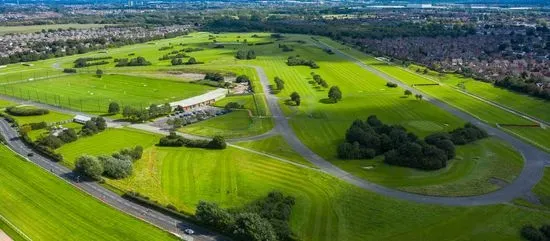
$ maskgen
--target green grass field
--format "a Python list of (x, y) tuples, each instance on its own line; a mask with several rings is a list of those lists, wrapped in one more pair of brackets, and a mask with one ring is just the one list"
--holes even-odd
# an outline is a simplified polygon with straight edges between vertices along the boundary
[[(199, 149), (151, 147), (147, 150), (143, 159), (136, 162), (134, 174), (130, 178), (116, 181), (108, 180), (108, 183), (122, 190), (133, 190), (166, 204), (172, 204), (188, 212), (194, 212), (194, 208), (199, 200), (214, 201), (227, 208), (240, 207), (260, 197), (271, 190), (279, 190), (296, 197), (297, 201), (292, 213), (291, 224), (292, 228), (302, 240), (445, 240), (451, 238), (458, 240), (519, 240), (518, 229), (525, 223), (538, 223), (548, 218), (545, 213), (531, 212), (510, 206), (502, 205), (468, 208), (456, 208), (415, 204), (386, 198), (358, 189), (317, 171), (305, 169), (233, 148), (221, 151), (211, 151)], [(447, 232), (434, 232), (443, 229)]]
[[(71, 120), (74, 116), (54, 111), (50, 110), (48, 114), (36, 116), (16, 116), (10, 115), (10, 116), (16, 120), (19, 125), (22, 125), (32, 123), (36, 123), (44, 121), (48, 123), (54, 123), (67, 121)], [(9, 115), (7, 112), (3, 112), (8, 115)]]
[(268, 118), (249, 117), (248, 111), (244, 110), (236, 110), (224, 115), (215, 117), (207, 120), (191, 124), (190, 124), (177, 130), (186, 133), (201, 136), (213, 136), (220, 135), (226, 138), (232, 138), (258, 135), (267, 132), (273, 128), (273, 123), (272, 119)]
[(238, 142), (236, 145), (258, 151), (281, 158), (301, 164), (306, 166), (315, 167), (313, 164), (305, 159), (300, 155), (294, 151), (292, 149), (285, 141), (282, 136), (278, 135), (255, 141)]
[(56, 150), (64, 156), (64, 162), (69, 166), (73, 166), (76, 159), (83, 154), (96, 155), (104, 154), (109, 155), (120, 150), (121, 148), (133, 147), (137, 145), (142, 145), (144, 148), (158, 143), (160, 136), (129, 128), (117, 129), (110, 128), (91, 137), (80, 137), (77, 141), (63, 145), (63, 146)]
[[(438, 86), (417, 86), (416, 88), (434, 97), (444, 101), (472, 115), (493, 125), (497, 123), (512, 124), (534, 124), (528, 120), (479, 100), (458, 91), (456, 85), (464, 80), (467, 91), (481, 97), (508, 107), (543, 119), (547, 118), (546, 110), (549, 105), (548, 101), (542, 101), (529, 97), (498, 88), (493, 87), (489, 84), (467, 79), (463, 80), (460, 76), (454, 75), (446, 75), (443, 77), (432, 71), (425, 75), (413, 71), (419, 67), (413, 66), (409, 69), (393, 65), (389, 65), (354, 49), (337, 43), (326, 38), (321, 38), (323, 42), (327, 43), (336, 48), (409, 85), (425, 83), (435, 83), (441, 81), (442, 85)], [(511, 133), (515, 134), (524, 139), (546, 150), (550, 150), (550, 131), (540, 129), (534, 131), (532, 130), (515, 128)]]
[(543, 179), (537, 184), (533, 190), (533, 191), (537, 196), (543, 205), (544, 205), (550, 208), (550, 168), (545, 168), (545, 173)]
[(2, 199), (2, 205), (0, 205), (0, 214), (33, 240), (57, 240), (61, 239), (68, 240), (119, 240), (123, 239), (144, 240), (176, 240), (171, 235), (103, 204), (73, 187), (56, 177), (19, 157), (4, 146), (0, 146), (0, 153), (1, 158), (0, 167), (0, 175), (3, 179), (0, 183), (0, 195)]
[(244, 106), (244, 108), (250, 110), (254, 116), (267, 116), (267, 105), (262, 95), (256, 94), (254, 95), (245, 95), (229, 96), (215, 103), (215, 106), (221, 107), (223, 108), (227, 104), (231, 102), (235, 102), (240, 104)]
[(40, 31), (43, 29), (52, 29), (56, 30), (61, 29), (66, 29), (71, 28), (80, 29), (99, 28), (105, 26), (104, 24), (52, 24), (48, 25), (37, 25), (15, 26), (0, 26), (0, 35), (3, 35), (11, 33), (31, 33), (35, 32)]
[(7, 85), (0, 87), (0, 93), (2, 93), (24, 99), (29, 99), (53, 105), (65, 107), (82, 111), (105, 113), (110, 102), (114, 101), (123, 106), (130, 105), (139, 108), (145, 108), (152, 104), (159, 104), (172, 102), (184, 99), (205, 93), (213, 88), (202, 85), (192, 84), (179, 81), (174, 81), (122, 75), (105, 75), (100, 78), (93, 75), (78, 74), (44, 80)]
[(334, 161), (340, 166), (351, 173), (377, 183), (406, 191), (439, 196), (465, 196), (476, 195), (491, 192), (501, 187), (493, 182), (493, 178), (509, 184), (520, 173), (523, 163), (522, 157), (507, 145), (501, 141), (493, 139), (488, 139), (464, 146), (458, 147), (456, 158), (450, 162), (448, 167), (437, 171), (424, 171), (387, 165), (383, 163), (382, 158), (370, 160)]

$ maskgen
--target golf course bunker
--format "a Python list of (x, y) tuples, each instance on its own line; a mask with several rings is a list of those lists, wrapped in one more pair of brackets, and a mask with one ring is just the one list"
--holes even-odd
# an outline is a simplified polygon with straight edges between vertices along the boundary
[(432, 132), (438, 131), (442, 131), (444, 128), (440, 125), (434, 122), (428, 121), (411, 121), (404, 123), (406, 125), (422, 131), (434, 131)]

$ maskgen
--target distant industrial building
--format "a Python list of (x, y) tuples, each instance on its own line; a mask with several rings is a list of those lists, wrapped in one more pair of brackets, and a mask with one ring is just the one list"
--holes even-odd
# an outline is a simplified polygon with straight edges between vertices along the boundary
[(226, 97), (228, 90), (222, 88), (218, 88), (218, 89), (211, 91), (201, 95), (192, 97), (187, 99), (174, 102), (171, 102), (170, 105), (173, 108), (177, 108), (179, 107), (185, 109), (183, 110), (188, 110), (199, 107), (213, 104), (217, 101), (222, 99)]

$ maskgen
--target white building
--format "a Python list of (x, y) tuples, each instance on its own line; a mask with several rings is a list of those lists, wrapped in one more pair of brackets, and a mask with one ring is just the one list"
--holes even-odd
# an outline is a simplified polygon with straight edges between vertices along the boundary
[(73, 119), (73, 121), (77, 123), (84, 124), (88, 121), (91, 120), (91, 117), (80, 115), (76, 115)]
[(226, 97), (228, 90), (223, 88), (219, 88), (217, 89), (198, 96), (196, 96), (186, 99), (170, 103), (170, 106), (173, 108), (181, 107), (185, 110), (189, 110), (194, 108), (213, 104), (217, 101), (222, 99)]

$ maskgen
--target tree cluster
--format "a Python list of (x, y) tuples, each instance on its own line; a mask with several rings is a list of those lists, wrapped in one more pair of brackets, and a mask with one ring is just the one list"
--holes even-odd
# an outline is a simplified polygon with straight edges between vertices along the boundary
[(283, 52), (291, 52), (295, 50), (290, 46), (285, 44), (280, 44), (277, 46), (281, 49), (282, 49)]
[(106, 120), (102, 117), (92, 117), (91, 120), (85, 122), (85, 123), (82, 127), (80, 133), (83, 136), (91, 136), (103, 131), (107, 128)]
[(369, 159), (379, 155), (384, 154), (384, 162), (388, 164), (427, 170), (434, 170), (446, 167), (447, 161), (455, 157), (455, 145), (462, 145), (482, 138), (487, 137), (486, 133), (482, 130), (468, 123), (465, 127), (454, 130), (449, 133), (435, 133), (422, 140), (412, 133), (408, 132), (402, 126), (394, 125), (387, 125), (381, 122), (376, 116), (372, 115), (366, 121), (360, 120), (354, 121), (346, 133), (345, 142), (339, 146), (337, 152), (339, 157), (343, 159)]
[(518, 92), (528, 94), (528, 95), (548, 100), (550, 100), (550, 87), (548, 86), (548, 82), (543, 81), (530, 78), (529, 79), (525, 78), (508, 76), (502, 80), (494, 82), (494, 85), (500, 87), (504, 88)]
[(116, 153), (114, 153), (110, 156), (100, 156), (96, 157), (88, 155), (79, 156), (75, 163), (75, 170), (95, 180), (100, 180), (102, 175), (105, 176), (116, 179), (124, 178), (132, 174), (133, 166), (133, 162), (140, 159), (143, 153), (143, 149), (140, 145), (133, 148), (125, 148)]
[(311, 74), (315, 83), (323, 87), (324, 88), (328, 88), (328, 83), (318, 74), (316, 74), (312, 72)]
[(4, 110), (9, 114), (15, 116), (36, 116), (45, 115), (49, 113), (49, 110), (45, 109), (34, 108), (28, 107), (19, 107), (11, 106), (13, 107), (8, 107)]
[(544, 224), (546, 225), (543, 225), (538, 229), (531, 225), (526, 225), (522, 227), (520, 233), (522, 237), (526, 240), (531, 241), (545, 241), (550, 240), (550, 225), (548, 224)]
[(169, 135), (161, 138), (158, 144), (159, 146), (182, 147), (182, 146), (195, 148), (218, 149), (226, 149), (226, 143), (224, 138), (220, 136), (216, 136), (211, 140), (196, 140), (188, 139), (184, 137), (178, 135), (174, 132), (170, 132)]
[(289, 56), (287, 60), (287, 65), (290, 66), (297, 66), (301, 65), (304, 66), (308, 66), (313, 69), (316, 69), (320, 67), (312, 60), (310, 60), (304, 59), (298, 56)]
[(128, 58), (116, 59), (114, 61), (118, 63), (114, 66), (116, 67), (135, 66), (146, 66), (151, 65), (151, 62), (147, 61), (145, 58), (140, 56), (140, 57), (133, 58), (129, 60)]
[(279, 77), (275, 77), (274, 80), (274, 81), (276, 85), (276, 90), (280, 90), (279, 91), (285, 88), (284, 87), (285, 82), (280, 78)]
[(89, 62), (88, 58), (80, 58), (74, 61), (74, 68), (80, 68), (92, 66), (103, 65), (108, 64), (109, 62), (104, 60), (92, 62)]
[(195, 218), (201, 223), (229, 235), (236, 240), (259, 241), (296, 240), (289, 226), (290, 215), (295, 202), (294, 197), (285, 195), (277, 191), (269, 192), (267, 197), (250, 204), (240, 210), (225, 210), (221, 208), (216, 204), (203, 201), (200, 201), (196, 211)]
[(76, 132), (73, 129), (69, 128), (62, 131), (56, 136), (55, 136), (51, 134), (44, 137), (38, 139), (36, 142), (37, 145), (47, 147), (51, 149), (56, 149), (67, 143), (73, 142), (77, 140), (78, 136)]
[(247, 50), (249, 51), (243, 50), (238, 50), (235, 57), (238, 59), (243, 60), (256, 59), (256, 54), (254, 50)]
[(144, 110), (140, 110), (131, 106), (125, 106), (122, 112), (123, 117), (131, 121), (136, 122), (143, 122), (157, 117), (166, 115), (171, 113), (172, 111), (170, 104), (166, 103), (162, 105), (152, 104), (148, 108)]

